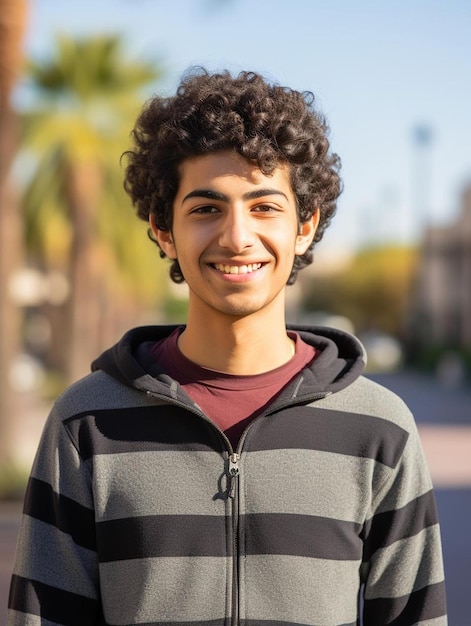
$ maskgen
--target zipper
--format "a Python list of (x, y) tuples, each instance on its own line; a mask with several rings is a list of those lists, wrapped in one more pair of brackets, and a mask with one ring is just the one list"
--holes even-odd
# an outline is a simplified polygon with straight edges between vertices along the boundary
[[(242, 434), (237, 447), (237, 452), (235, 452), (230, 441), (224, 432), (209, 418), (198, 407), (193, 407), (187, 403), (172, 397), (171, 399), (172, 403), (185, 409), (193, 413), (211, 425), (219, 434), (224, 442), (229, 453), (227, 470), (229, 482), (228, 487), (228, 495), (232, 503), (232, 542), (233, 558), (232, 611), (231, 625), (234, 626), (239, 626), (239, 512), (239, 481), (240, 469), (239, 462), (242, 449), (250, 429), (256, 421), (286, 407), (294, 404), (292, 400), (283, 403), (273, 408), (273, 410), (259, 415), (249, 424)], [(168, 402), (170, 398), (168, 396), (147, 390), (148, 396), (163, 398)], [(309, 400), (314, 401), (330, 395), (330, 393), (319, 393), (311, 396)]]
[[(240, 570), (239, 565), (240, 561), (239, 556), (239, 517), (240, 513), (239, 484), (240, 468), (239, 463), (241, 452), (249, 431), (255, 422), (285, 407), (294, 404), (291, 402), (286, 402), (276, 407), (272, 412), (259, 414), (254, 420), (253, 419), (241, 435), (237, 448), (237, 452), (234, 452), (229, 441), (228, 442), (231, 451), (228, 461), (228, 468), (229, 486), (228, 493), (229, 497), (232, 501), (232, 536), (233, 558), (232, 613), (232, 618), (231, 622), (232, 626), (239, 626), (239, 592)], [(326, 397), (330, 393), (319, 393), (312, 397), (312, 401)], [(223, 432), (224, 431), (220, 431), (226, 440), (227, 438)], [(215, 424), (213, 425), (220, 430)]]
[(229, 457), (228, 471), (229, 475), (229, 497), (234, 499), (236, 494), (236, 483), (237, 483), (240, 470), (238, 463), (240, 456), (238, 453), (232, 453)]
[(172, 404), (184, 408), (211, 425), (217, 431), (224, 442), (228, 453), (227, 473), (228, 479), (227, 492), (231, 503), (232, 527), (232, 574), (233, 578), (231, 595), (232, 599), (232, 609), (231, 622), (232, 626), (238, 626), (239, 622), (239, 543), (238, 537), (239, 527), (239, 511), (238, 482), (240, 470), (239, 463), (240, 456), (240, 451), (244, 441), (246, 432), (244, 431), (237, 448), (239, 452), (235, 452), (230, 441), (224, 432), (208, 417), (198, 408), (180, 400), (174, 397), (170, 398), (164, 394), (161, 394), (147, 390), (147, 395), (159, 398), (164, 398), (167, 402), (171, 400)]
[(232, 502), (232, 531), (233, 571), (232, 594), (232, 625), (237, 626), (239, 623), (239, 500), (238, 496), (239, 486), (239, 476), (240, 470), (238, 462), (241, 456), (237, 453), (232, 453), (229, 457), (228, 469), (230, 485), (228, 494)]

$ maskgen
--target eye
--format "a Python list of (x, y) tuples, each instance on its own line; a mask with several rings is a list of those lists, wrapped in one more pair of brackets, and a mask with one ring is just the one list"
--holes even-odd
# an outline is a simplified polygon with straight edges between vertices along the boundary
[(190, 212), (193, 214), (210, 214), (218, 212), (220, 210), (216, 207), (211, 205), (203, 205), (205, 206), (200, 206), (195, 208)]
[(255, 206), (252, 210), (252, 211), (260, 213), (273, 213), (278, 211), (278, 210), (275, 206), (264, 204), (263, 204)]

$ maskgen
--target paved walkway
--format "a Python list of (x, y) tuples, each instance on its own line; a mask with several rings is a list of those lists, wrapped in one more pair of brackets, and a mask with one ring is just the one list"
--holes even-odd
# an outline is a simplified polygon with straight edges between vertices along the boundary
[(471, 487), (471, 426), (465, 426), (461, 425), (451, 426), (420, 424), (419, 431), (421, 439), (428, 462), (433, 481), (436, 488), (458, 488)]

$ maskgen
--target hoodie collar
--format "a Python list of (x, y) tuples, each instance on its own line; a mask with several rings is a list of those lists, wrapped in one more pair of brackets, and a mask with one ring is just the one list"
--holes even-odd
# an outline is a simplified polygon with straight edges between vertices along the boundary
[[(303, 341), (314, 346), (319, 353), (310, 366), (302, 371), (294, 388), (291, 384), (287, 390), (300, 401), (314, 394), (324, 394), (336, 392), (350, 384), (359, 377), (363, 370), (366, 362), (365, 350), (359, 341), (352, 335), (333, 328), (288, 325), (288, 329), (298, 332)], [(155, 343), (169, 336), (179, 326), (175, 325), (138, 327), (127, 332), (119, 342), (99, 356), (92, 364), (92, 371), (102, 370), (115, 379), (126, 385), (142, 391), (167, 395), (177, 399), (179, 384), (158, 368), (158, 364), (151, 363), (144, 345), (149, 342)]]

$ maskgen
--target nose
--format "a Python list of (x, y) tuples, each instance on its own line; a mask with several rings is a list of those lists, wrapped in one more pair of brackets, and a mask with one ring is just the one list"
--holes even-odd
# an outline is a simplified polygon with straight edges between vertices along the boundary
[(255, 235), (251, 221), (250, 214), (242, 210), (229, 210), (221, 225), (222, 228), (219, 239), (219, 245), (230, 250), (234, 253), (238, 253), (252, 246), (255, 239)]

